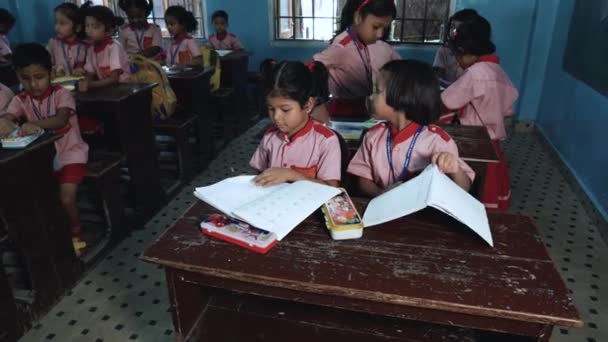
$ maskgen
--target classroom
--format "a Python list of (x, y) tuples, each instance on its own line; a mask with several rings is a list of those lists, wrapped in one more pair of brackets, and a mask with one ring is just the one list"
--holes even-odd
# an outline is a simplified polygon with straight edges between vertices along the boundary
[(608, 121), (608, 0), (0, 0), (0, 342), (75, 341), (220, 341), (468, 341), (608, 342), (608, 158), (601, 134)]

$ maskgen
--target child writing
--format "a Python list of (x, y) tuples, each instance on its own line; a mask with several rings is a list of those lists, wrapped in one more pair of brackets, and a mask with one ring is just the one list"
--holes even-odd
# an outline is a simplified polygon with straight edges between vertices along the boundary
[(331, 130), (311, 119), (310, 114), (314, 105), (314, 98), (311, 96), (314, 82), (312, 73), (302, 62), (283, 62), (275, 64), (273, 68), (268, 68), (264, 77), (264, 91), (268, 107), (269, 115), (274, 125), (266, 131), (263, 138), (251, 159), (250, 166), (261, 173), (254, 179), (257, 185), (265, 186), (305, 179), (334, 186), (338, 186), (341, 179), (341, 153), (338, 138)]
[(220, 50), (239, 50), (244, 49), (240, 41), (236, 35), (227, 32), (228, 22), (228, 14), (222, 10), (218, 10), (212, 14), (212, 20), (216, 33), (208, 37), (208, 41), (210, 45), (213, 49)]
[(7, 10), (3, 8), (0, 8), (0, 64), (6, 63), (10, 63), (12, 54), (12, 52), (8, 38), (6, 37), (12, 29), (15, 23), (15, 17)]
[(71, 3), (63, 3), (54, 8), (56, 37), (50, 39), (47, 46), (53, 65), (53, 77), (58, 77), (74, 75), (81, 76), (85, 74), (84, 67), (86, 60), (88, 45), (80, 39), (84, 34), (84, 26), (79, 7)]
[(118, 3), (119, 7), (127, 14), (128, 19), (128, 23), (120, 28), (119, 41), (125, 49), (128, 55), (133, 55), (140, 54), (149, 58), (156, 58), (162, 51), (162, 35), (159, 25), (148, 23), (147, 19), (154, 7), (153, 0), (120, 0)]
[(84, 7), (85, 29), (86, 33), (92, 44), (87, 54), (87, 59), (84, 68), (87, 74), (87, 79), (79, 82), (79, 91), (85, 91), (92, 89), (107, 87), (118, 84), (120, 82), (128, 82), (130, 78), (130, 68), (127, 55), (121, 44), (112, 38), (118, 24), (122, 23), (122, 19), (114, 16), (114, 14), (108, 7), (101, 6)]
[(87, 174), (88, 145), (82, 140), (75, 112), (75, 102), (71, 93), (62, 87), (51, 85), (51, 75), (52, 69), (51, 56), (43, 46), (35, 43), (19, 45), (15, 50), (14, 57), (14, 65), (21, 81), (24, 91), (12, 99), (4, 115), (0, 116), (0, 137), (5, 136), (15, 129), (18, 121), (26, 120), (21, 126), (22, 133), (31, 134), (41, 130), (52, 130), (63, 137), (55, 142), (56, 153), (54, 167), (60, 186), (60, 200), (68, 215), (73, 238), (77, 240), (80, 233), (80, 227), (78, 209), (76, 203), (77, 188)]
[(188, 11), (183, 6), (170, 6), (165, 13), (165, 19), (168, 30), (172, 38), (166, 53), (166, 64), (171, 66), (174, 65), (197, 65), (202, 63), (201, 51), (196, 41), (188, 34), (197, 30), (198, 23), (192, 12)]
[(435, 121), (440, 112), (439, 88), (437, 79), (430, 65), (412, 60), (402, 60), (388, 62), (380, 71), (376, 92), (373, 96), (373, 117), (387, 121), (371, 128), (364, 137), (361, 145), (349, 165), (347, 172), (358, 177), (358, 187), (364, 195), (374, 197), (401, 182), (406, 181), (431, 163), (435, 164), (459, 186), (468, 191), (475, 176), (471, 168), (459, 158), (457, 146), (450, 136), (439, 128), (428, 124)]
[(341, 14), (339, 34), (333, 38), (331, 45), (323, 51), (313, 56), (313, 59), (323, 63), (329, 71), (329, 89), (334, 98), (327, 104), (329, 112), (332, 116), (367, 117), (366, 99), (372, 92), (380, 67), (389, 61), (400, 58), (396, 51), (388, 44), (382, 40), (390, 29), (391, 24), (396, 15), (396, 8), (393, 0), (347, 0)]
[(462, 125), (481, 126), (486, 128), (492, 140), (499, 159), (499, 163), (488, 164), (483, 193), (483, 203), (490, 209), (505, 210), (509, 208), (511, 191), (507, 166), (499, 141), (503, 140), (507, 137), (504, 122), (505, 117), (512, 115), (512, 107), (518, 96), (518, 92), (504, 71), (499, 64), (499, 58), (493, 54), (496, 46), (490, 41), (491, 29), (489, 22), (481, 16), (476, 16), (463, 22), (458, 26), (456, 36), (449, 44), (458, 62), (466, 72), (440, 95), (446, 111), (457, 111), (459, 121)]

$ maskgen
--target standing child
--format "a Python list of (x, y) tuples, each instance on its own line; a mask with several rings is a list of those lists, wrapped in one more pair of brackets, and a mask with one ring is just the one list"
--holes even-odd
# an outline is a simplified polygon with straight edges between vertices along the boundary
[(128, 19), (128, 23), (120, 28), (119, 40), (129, 56), (139, 54), (149, 58), (154, 58), (160, 55), (162, 51), (162, 34), (159, 26), (155, 24), (150, 24), (147, 19), (154, 9), (153, 0), (120, 0), (118, 3), (119, 7), (127, 14)]
[(329, 89), (334, 98), (328, 103), (329, 112), (332, 116), (363, 117), (367, 116), (366, 99), (373, 92), (373, 86), (381, 66), (392, 60), (401, 58), (394, 49), (382, 39), (390, 29), (391, 24), (396, 15), (396, 8), (393, 0), (348, 0), (343, 8), (341, 16), (339, 34), (333, 38), (332, 44), (322, 52), (314, 55), (313, 59), (323, 63), (329, 71)]
[(53, 76), (57, 77), (73, 75), (85, 75), (84, 67), (86, 60), (88, 45), (80, 39), (84, 34), (84, 26), (79, 7), (71, 3), (62, 3), (56, 7), (54, 11), (55, 17), (55, 25), (56, 37), (50, 39), (47, 48), (51, 56), (53, 67)]
[(481, 16), (477, 16), (461, 23), (457, 30), (456, 37), (450, 42), (450, 46), (458, 62), (465, 70), (464, 74), (441, 94), (444, 107), (448, 111), (457, 111), (460, 123), (464, 125), (477, 126), (482, 126), (487, 129), (500, 161), (496, 164), (488, 164), (483, 193), (483, 201), (487, 208), (501, 210), (505, 210), (509, 208), (511, 192), (507, 165), (499, 142), (507, 137), (504, 122), (505, 117), (512, 115), (512, 107), (518, 96), (518, 92), (504, 71), (499, 64), (499, 58), (494, 54), (496, 46), (490, 41), (491, 29), (489, 22)]
[(202, 60), (200, 48), (194, 38), (188, 34), (197, 30), (198, 22), (191, 11), (187, 11), (183, 6), (170, 6), (165, 13), (165, 19), (168, 30), (172, 38), (166, 53), (166, 65), (197, 65), (202, 64)]
[(376, 92), (373, 99), (374, 117), (386, 121), (370, 128), (357, 152), (349, 165), (347, 171), (357, 177), (359, 190), (367, 196), (374, 197), (398, 183), (406, 181), (431, 163), (435, 164), (459, 186), (468, 191), (475, 176), (471, 168), (459, 158), (457, 146), (448, 134), (436, 126), (428, 125), (436, 120), (440, 111), (440, 102), (438, 82), (430, 65), (412, 60), (390, 61), (381, 69)]
[(0, 8), (0, 63), (10, 63), (11, 61), (12, 52), (8, 38), (6, 37), (12, 29), (15, 23), (15, 17), (7, 10), (3, 8)]
[(85, 70), (87, 74), (87, 79), (80, 82), (79, 87), (81, 91), (112, 86), (122, 82), (128, 82), (130, 78), (130, 69), (127, 55), (121, 44), (112, 38), (117, 26), (122, 23), (122, 19), (114, 16), (114, 14), (109, 8), (102, 6), (84, 7), (85, 29), (86, 33), (92, 44), (87, 54), (87, 60), (85, 64)]
[(227, 32), (228, 22), (228, 13), (222, 10), (218, 10), (212, 14), (212, 20), (216, 33), (210, 36), (208, 40), (211, 47), (216, 50), (239, 50), (244, 49), (240, 41), (236, 35)]
[(63, 137), (55, 142), (56, 154), (54, 164), (57, 178), (60, 184), (60, 200), (68, 215), (73, 238), (78, 242), (80, 231), (79, 212), (76, 204), (77, 188), (87, 174), (88, 145), (82, 140), (75, 112), (75, 101), (70, 92), (60, 86), (51, 86), (51, 73), (52, 69), (51, 56), (42, 45), (32, 43), (20, 45), (16, 48), (14, 56), (14, 64), (25, 91), (13, 98), (8, 107), (5, 114), (0, 118), (0, 136), (4, 136), (11, 132), (17, 122), (24, 119), (21, 129), (25, 134), (31, 134), (44, 129), (53, 131)]
[(281, 62), (268, 69), (264, 77), (264, 86), (269, 115), (274, 125), (265, 134), (250, 162), (250, 166), (261, 173), (255, 178), (256, 184), (264, 186), (306, 179), (338, 187), (341, 177), (341, 153), (338, 138), (331, 130), (310, 118), (310, 113), (314, 105), (314, 98), (312, 97), (313, 77), (308, 68), (302, 62)]

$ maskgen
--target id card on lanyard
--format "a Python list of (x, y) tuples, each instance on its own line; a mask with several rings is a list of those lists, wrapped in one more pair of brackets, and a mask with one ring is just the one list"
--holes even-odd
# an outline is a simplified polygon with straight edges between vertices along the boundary
[(183, 40), (178, 44), (177, 44), (175, 49), (172, 51), (170, 51), (171, 63), (171, 65), (175, 65), (176, 59), (177, 56), (181, 47)]
[(30, 96), (30, 99), (33, 109), (35, 115), (38, 120), (42, 120), (48, 117), (50, 113), (51, 109), (51, 103), (53, 99), (53, 93), (51, 93), (47, 99), (47, 108), (46, 113), (42, 113), (40, 108), (36, 106), (36, 105), (32, 98)]
[(144, 51), (145, 49), (144, 39), (146, 31), (148, 30), (145, 29), (140, 30), (141, 34), (140, 33), (139, 35), (137, 31), (134, 31), (134, 32), (138, 46), (140, 50), (140, 51)]
[(347, 32), (351, 38), (354, 46), (357, 51), (366, 71), (366, 73), (368, 84), (369, 94), (373, 93), (373, 76), (372, 72), (371, 59), (367, 45), (364, 45), (363, 52), (362, 53), (358, 43), (360, 42), (358, 38), (351, 32), (350, 28), (347, 28)]
[(392, 134), (389, 126), (388, 129), (386, 141), (386, 153), (389, 165), (391, 175), (394, 183), (401, 181), (405, 181), (409, 175), (409, 171), (408, 169), (414, 147), (418, 138), (424, 127), (423, 125), (420, 125), (416, 131), (408, 148), (404, 162), (403, 168), (401, 172), (397, 178), (396, 173), (394, 170), (392, 154), (393, 145), (392, 140)]
[(66, 49), (65, 45), (63, 41), (60, 41), (64, 59), (68, 68), (69, 74), (69, 75), (73, 75), (73, 70), (77, 64), (80, 53), (81, 48), (83, 44), (78, 44), (77, 52), (74, 61), (73, 66), (70, 62)]

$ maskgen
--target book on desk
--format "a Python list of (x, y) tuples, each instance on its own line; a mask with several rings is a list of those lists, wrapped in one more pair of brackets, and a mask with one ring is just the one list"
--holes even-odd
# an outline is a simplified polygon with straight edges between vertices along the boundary
[(25, 148), (44, 134), (44, 130), (40, 130), (36, 133), (29, 135), (24, 135), (20, 129), (16, 129), (7, 137), (0, 140), (2, 148), (8, 149), (12, 149)]

